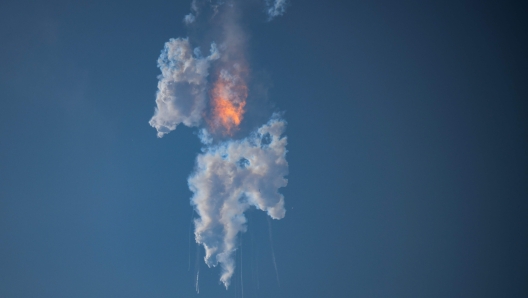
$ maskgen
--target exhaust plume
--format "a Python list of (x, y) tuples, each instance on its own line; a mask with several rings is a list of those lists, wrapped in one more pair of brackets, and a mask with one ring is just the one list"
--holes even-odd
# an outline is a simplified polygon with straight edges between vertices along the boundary
[[(198, 215), (194, 222), (196, 243), (205, 249), (205, 263), (210, 267), (221, 265), (220, 281), (228, 288), (235, 269), (235, 260), (238, 234), (247, 230), (247, 220), (244, 213), (248, 208), (253, 207), (266, 212), (273, 220), (285, 217), (284, 198), (279, 189), (287, 185), (288, 164), (286, 160), (287, 138), (283, 135), (287, 124), (280, 113), (274, 113), (269, 121), (244, 137), (240, 128), (246, 116), (246, 111), (251, 103), (249, 86), (250, 68), (246, 58), (247, 38), (240, 24), (239, 0), (192, 0), (191, 11), (182, 21), (195, 33), (200, 31), (197, 37), (170, 39), (165, 45), (158, 60), (160, 71), (155, 112), (148, 124), (157, 129), (157, 136), (161, 138), (181, 124), (199, 128), (199, 138), (203, 145), (202, 153), (197, 156), (194, 170), (188, 179), (189, 188), (193, 193), (191, 204)], [(269, 20), (283, 14), (288, 4), (286, 0), (263, 0)], [(208, 55), (203, 55), (199, 47), (193, 47), (192, 43), (210, 46)], [(199, 264), (196, 268), (196, 291), (199, 292)]]

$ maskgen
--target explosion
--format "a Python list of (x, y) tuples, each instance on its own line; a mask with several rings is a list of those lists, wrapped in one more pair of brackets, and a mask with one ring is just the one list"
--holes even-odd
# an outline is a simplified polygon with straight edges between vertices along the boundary
[[(184, 23), (191, 28), (205, 28), (213, 23), (216, 30), (211, 30), (212, 40), (202, 43), (194, 37), (171, 39), (167, 42), (158, 60), (160, 71), (155, 112), (149, 123), (157, 130), (157, 135), (161, 138), (182, 123), (187, 126), (200, 128), (199, 136), (203, 145), (202, 152), (197, 157), (194, 171), (187, 180), (193, 195), (190, 201), (198, 217), (194, 221), (195, 241), (205, 249), (204, 261), (210, 267), (221, 266), (220, 280), (227, 289), (235, 270), (235, 258), (238, 247), (238, 234), (246, 231), (247, 219), (243, 213), (252, 207), (264, 211), (273, 219), (280, 219), (285, 216), (284, 197), (278, 190), (287, 185), (288, 164), (286, 160), (287, 137), (283, 135), (287, 124), (280, 113), (273, 113), (267, 123), (263, 123), (247, 135), (234, 135), (239, 129), (248, 106), (248, 64), (245, 51), (247, 38), (239, 20), (240, 14), (237, 6), (243, 0), (192, 0), (191, 13), (185, 16)], [(265, 0), (269, 20), (283, 14), (288, 1), (284, 0)], [(197, 42), (201, 44), (210, 44), (209, 55), (204, 57), (199, 46), (192, 47)], [(199, 266), (196, 275), (196, 288), (198, 293)]]
[(212, 119), (208, 121), (211, 128), (214, 132), (220, 131), (223, 135), (232, 135), (236, 130), (242, 121), (248, 93), (246, 84), (240, 75), (230, 75), (227, 71), (222, 70), (211, 92), (211, 99)]

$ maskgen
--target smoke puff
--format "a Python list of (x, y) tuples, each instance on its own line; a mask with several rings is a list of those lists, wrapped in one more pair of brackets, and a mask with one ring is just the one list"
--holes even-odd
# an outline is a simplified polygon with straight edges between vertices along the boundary
[(286, 152), (287, 138), (282, 136), (287, 123), (276, 113), (268, 123), (246, 138), (241, 140), (231, 140), (215, 146), (206, 147), (203, 153), (198, 155), (195, 170), (188, 180), (189, 186), (194, 194), (191, 200), (199, 216), (195, 221), (195, 235), (197, 243), (203, 244), (206, 252), (205, 261), (209, 267), (220, 264), (222, 269), (221, 280), (227, 288), (235, 268), (235, 262), (232, 256), (236, 249), (237, 233), (246, 231), (246, 219), (243, 213), (252, 206), (267, 212), (273, 219), (282, 219), (285, 215), (284, 200), (283, 195), (279, 193), (278, 189), (287, 185), (288, 164), (286, 160)]
[(274, 18), (275, 17), (283, 15), (285, 13), (288, 2), (287, 0), (277, 0), (271, 1), (273, 0), (268, 0), (266, 1), (268, 8), (267, 12), (270, 20)]
[(194, 14), (190, 13), (184, 16), (184, 23), (188, 25), (193, 23), (195, 21), (196, 17)]
[(202, 119), (203, 112), (206, 106), (206, 96), (207, 78), (211, 61), (218, 59), (220, 55), (214, 43), (211, 46), (210, 55), (206, 57), (202, 57), (199, 49), (192, 50), (191, 46), (188, 39), (177, 38), (179, 39), (171, 39), (166, 43), (158, 60), (158, 66), (162, 73), (159, 77), (158, 88), (156, 99), (157, 106), (154, 115), (149, 122), (151, 126), (156, 128), (160, 139), (164, 135), (175, 129), (181, 123), (189, 127), (198, 126)]

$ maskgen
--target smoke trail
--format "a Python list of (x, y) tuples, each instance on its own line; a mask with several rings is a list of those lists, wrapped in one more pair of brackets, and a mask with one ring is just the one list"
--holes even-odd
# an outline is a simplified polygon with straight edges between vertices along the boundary
[(270, 243), (272, 255), (272, 258), (276, 274), (277, 281), (280, 288), (280, 283), (278, 271), (276, 260), (275, 256), (273, 243), (272, 234), (271, 220), (268, 218), (267, 217), (268, 222), (269, 234)]
[(189, 237), (188, 256), (188, 271), (190, 271), (191, 263), (191, 241), (192, 225), (194, 216), (194, 211), (192, 208), (191, 213), (191, 217), (189, 227)]
[[(181, 124), (199, 128), (199, 137), (203, 145), (202, 153), (197, 156), (195, 169), (188, 179), (188, 185), (193, 194), (191, 202), (199, 217), (194, 220), (195, 226), (194, 234), (196, 242), (205, 248), (205, 263), (210, 267), (221, 265), (220, 280), (227, 289), (234, 274), (238, 234), (246, 231), (245, 211), (253, 205), (276, 220), (285, 217), (284, 199), (278, 190), (287, 185), (288, 164), (286, 160), (287, 139), (283, 135), (287, 124), (280, 113), (274, 113), (269, 120), (244, 138), (240, 126), (245, 119), (248, 106), (250, 68), (246, 58), (246, 43), (248, 39), (240, 23), (239, 0), (192, 0), (190, 13), (184, 17), (184, 22), (192, 32), (203, 31), (196, 37), (170, 39), (166, 44), (158, 60), (158, 66), (162, 72), (159, 78), (155, 112), (148, 124), (157, 129), (157, 136), (161, 138)], [(287, 4), (287, 0), (264, 0), (268, 19), (284, 14)], [(203, 55), (196, 43), (210, 47), (208, 55)], [(196, 289), (199, 293), (199, 263), (196, 267)], [(207, 36), (213, 40), (203, 40), (203, 36)]]
[(256, 275), (257, 287), (257, 291), (259, 288), (259, 249), (257, 245), (256, 252)]
[(195, 288), (197, 293), (199, 293), (199, 281), (200, 265), (199, 260), (200, 252), (199, 245), (197, 242), (196, 258), (195, 265), (196, 279)]
[(244, 296), (243, 276), (243, 246), (241, 243), (240, 248), (240, 274), (241, 292), (241, 297), (243, 298)]
[(196, 291), (199, 295), (199, 272), (200, 274), (199, 269), (196, 276)]
[[(250, 228), (251, 244), (250, 264), (251, 270), (251, 275), (252, 285), (256, 287), (256, 279), (255, 268), (254, 264), (256, 259), (255, 258), (255, 252), (254, 233), (254, 228), (252, 227)], [(251, 221), (253, 221), (253, 217), (251, 213), (250, 212), (250, 217)]]
[[(238, 291), (238, 281), (239, 280), (235, 279), (235, 287), (234, 285), (235, 298), (237, 297)], [(235, 258), (236, 260), (236, 256), (238, 255), (238, 252), (235, 252)]]

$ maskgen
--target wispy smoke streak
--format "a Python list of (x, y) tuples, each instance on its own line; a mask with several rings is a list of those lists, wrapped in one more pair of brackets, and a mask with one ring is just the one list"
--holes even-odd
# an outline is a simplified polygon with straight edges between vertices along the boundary
[[(250, 257), (251, 263), (250, 261), (251, 271), (251, 275), (252, 285), (256, 288), (254, 289), (258, 289), (256, 278), (256, 274), (255, 263), (257, 261), (256, 254), (256, 250), (254, 236), (254, 228), (252, 227), (250, 228), (251, 244), (251, 252)], [(253, 215), (252, 217), (250, 213), (250, 220), (253, 220)]]
[(199, 295), (199, 273), (200, 273), (198, 270), (196, 277), (196, 283), (195, 288), (196, 286), (196, 291)]
[[(235, 298), (238, 297), (238, 279), (235, 278), (234, 281), (235, 284), (234, 285)], [(238, 251), (236, 251), (235, 254), (235, 260), (238, 254)]]
[(190, 271), (191, 265), (191, 241), (192, 227), (194, 216), (194, 210), (192, 210), (191, 215), (191, 217), (189, 225), (189, 237), (188, 256), (188, 271)]
[(257, 245), (256, 252), (256, 275), (257, 287), (257, 291), (259, 288), (259, 249)]
[(199, 295), (199, 272), (200, 274), (199, 269), (196, 276), (196, 291)]
[(241, 292), (241, 297), (243, 298), (244, 296), (244, 292), (243, 275), (243, 246), (241, 243), (240, 248), (240, 274)]
[(195, 265), (196, 279), (195, 288), (197, 293), (199, 293), (199, 282), (200, 264), (199, 260), (200, 252), (199, 245), (197, 242), (196, 258)]
[(277, 265), (275, 255), (273, 243), (272, 230), (271, 224), (271, 220), (268, 218), (266, 219), (268, 220), (269, 236), (271, 249), (272, 257), (273, 262), (277, 280), (279, 286), (280, 288), (280, 283)]

